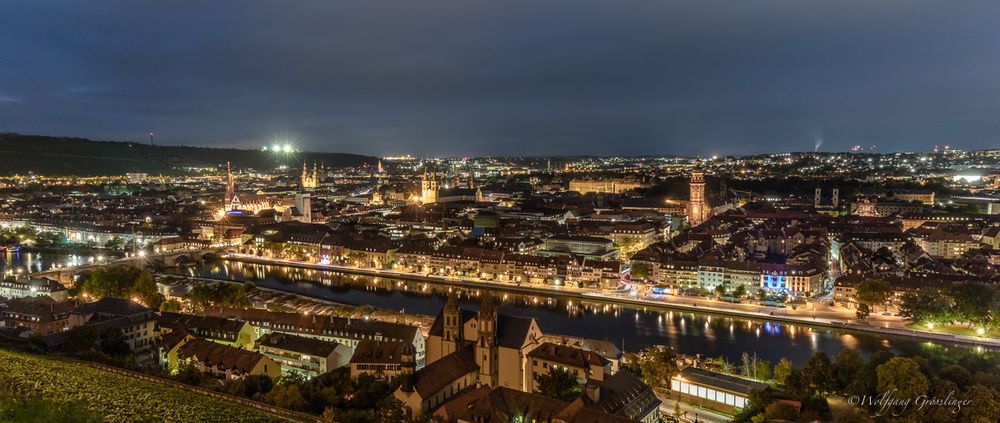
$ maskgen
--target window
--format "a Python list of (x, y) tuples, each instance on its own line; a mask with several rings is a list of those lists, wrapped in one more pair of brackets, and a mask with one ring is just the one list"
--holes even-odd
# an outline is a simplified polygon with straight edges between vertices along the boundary
[(737, 407), (742, 408), (746, 405), (746, 399), (742, 397), (735, 397), (735, 401), (734, 405)]

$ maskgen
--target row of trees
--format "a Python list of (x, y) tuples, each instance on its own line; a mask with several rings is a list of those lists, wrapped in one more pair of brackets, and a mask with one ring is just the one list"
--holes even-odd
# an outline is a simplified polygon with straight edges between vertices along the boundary
[(1000, 288), (989, 284), (968, 282), (956, 285), (944, 290), (933, 288), (923, 288), (913, 292), (905, 294), (902, 298), (900, 306), (900, 314), (915, 323), (926, 324), (949, 324), (955, 322), (961, 322), (984, 329), (994, 329), (1000, 326), (1000, 322), (994, 318), (993, 311), (1000, 309)]
[(247, 294), (256, 289), (252, 283), (236, 284), (217, 282), (219, 283), (201, 284), (195, 285), (185, 297), (190, 303), (195, 310), (203, 310), (209, 307), (217, 307), (222, 306), (240, 308), (248, 307), (252, 304)]
[[(182, 305), (176, 300), (164, 301), (164, 297), (158, 292), (153, 274), (148, 271), (127, 266), (104, 266), (86, 276), (76, 285), (71, 293), (75, 295), (85, 294), (93, 298), (111, 297), (136, 300), (149, 307), (163, 311), (180, 311)], [(252, 304), (247, 294), (257, 288), (252, 283), (236, 284), (219, 282), (195, 285), (185, 297), (194, 310), (203, 310), (208, 307), (247, 307)]]
[[(827, 414), (826, 398), (833, 395), (842, 395), (860, 398), (889, 394), (894, 398), (902, 400), (911, 399), (910, 407), (884, 410), (880, 404), (860, 404), (872, 414), (889, 414), (884, 417), (914, 422), (992, 422), (1000, 410), (1000, 370), (994, 357), (975, 356), (966, 350), (950, 357), (947, 353), (925, 356), (900, 357), (885, 351), (877, 352), (866, 360), (855, 350), (846, 350), (831, 359), (823, 352), (815, 353), (800, 370), (780, 363), (775, 369), (775, 380), (784, 386), (783, 396), (803, 403), (801, 415), (784, 403), (775, 401), (776, 397), (770, 392), (755, 393), (747, 410), (738, 417), (736, 421), (765, 421), (772, 419), (811, 421)], [(912, 401), (921, 398), (966, 400), (959, 411), (953, 406), (938, 406), (916, 407)]]
[[(721, 371), (741, 375), (785, 388), (753, 393), (748, 407), (735, 420), (739, 422), (760, 422), (776, 419), (796, 421), (830, 420), (830, 414), (826, 399), (831, 396), (875, 397), (891, 392), (894, 399), (912, 399), (910, 408), (890, 410), (887, 417), (910, 422), (992, 422), (1000, 410), (1000, 355), (964, 349), (921, 349), (912, 356), (899, 356), (887, 351), (877, 352), (866, 359), (855, 350), (846, 350), (832, 358), (821, 352), (815, 353), (800, 369), (785, 357), (772, 367), (768, 361), (759, 359), (755, 354), (744, 354), (737, 364), (721, 359), (715, 361)], [(678, 371), (676, 351), (665, 347), (651, 347), (640, 353), (626, 355), (623, 365), (656, 390), (668, 390), (670, 377)], [(950, 406), (936, 406), (916, 407), (911, 404), (917, 397), (942, 400), (949, 398), (964, 402), (960, 410)], [(860, 421), (869, 421), (863, 416), (886, 412), (879, 404), (861, 404), (865, 411), (856, 415), (836, 417), (845, 421), (856, 418)], [(801, 411), (791, 407), (778, 399), (788, 399), (802, 402)], [(901, 416), (892, 416), (893, 411)]]
[(84, 277), (73, 289), (73, 294), (86, 294), (91, 297), (96, 298), (111, 297), (137, 300), (149, 307), (158, 308), (164, 297), (158, 291), (152, 273), (148, 271), (127, 266), (104, 266)]

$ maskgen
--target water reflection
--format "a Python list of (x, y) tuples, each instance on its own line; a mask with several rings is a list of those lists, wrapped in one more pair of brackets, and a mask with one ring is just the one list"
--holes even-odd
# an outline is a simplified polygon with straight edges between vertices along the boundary
[(78, 254), (51, 252), (32, 252), (7, 250), (0, 253), (0, 272), (5, 276), (17, 275), (40, 272), (58, 268), (72, 267), (89, 264), (108, 259), (111, 255), (96, 253), (88, 254), (84, 253)]
[[(608, 340), (630, 352), (652, 345), (668, 345), (686, 354), (714, 357), (722, 356), (736, 362), (743, 352), (756, 352), (758, 356), (775, 364), (782, 356), (802, 365), (815, 351), (823, 351), (832, 356), (845, 349), (857, 349), (865, 355), (881, 350), (900, 352), (928, 347), (926, 342), (904, 338), (889, 339), (873, 334), (782, 323), (645, 307), (635, 308), (597, 301), (574, 299), (556, 296), (528, 295), (490, 290), (502, 302), (507, 313), (536, 317), (545, 332)], [(477, 308), (481, 298), (488, 291), (484, 289), (467, 289), (438, 284), (269, 265), (228, 261), (208, 263), (185, 271), (191, 275), (252, 281), (259, 286), (285, 290), (347, 304), (366, 305), (420, 314), (435, 315), (441, 308), (448, 294), (454, 291), (459, 292), (463, 306), (470, 309)]]

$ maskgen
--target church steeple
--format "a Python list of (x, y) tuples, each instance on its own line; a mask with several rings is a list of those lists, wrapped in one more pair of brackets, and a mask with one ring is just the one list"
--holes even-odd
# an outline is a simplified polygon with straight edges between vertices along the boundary
[(456, 293), (451, 293), (448, 298), (443, 310), (444, 326), (443, 334), (444, 342), (442, 350), (442, 356), (457, 351), (462, 340), (462, 336), (461, 329), (462, 325), (461, 318), (461, 310)]
[(223, 208), (225, 210), (230, 210), (232, 206), (233, 200), (235, 197), (235, 189), (233, 177), (231, 171), (231, 167), (230, 162), (227, 161), (227, 181), (226, 190)]
[(483, 301), (477, 313), (478, 335), (478, 339), (476, 345), (476, 361), (480, 369), (479, 380), (481, 384), (492, 386), (497, 386), (498, 382), (498, 350), (496, 340), (497, 317), (493, 297), (488, 294), (483, 299)]
[(431, 204), (437, 202), (439, 187), (438, 175), (436, 170), (432, 170), (430, 174), (428, 174), (427, 167), (425, 166), (423, 175), (421, 181), (421, 201), (425, 204)]
[(304, 189), (312, 189), (317, 187), (319, 178), (318, 167), (315, 161), (313, 167), (312, 172), (309, 172), (307, 166), (306, 161), (303, 161), (301, 176), (301, 187)]

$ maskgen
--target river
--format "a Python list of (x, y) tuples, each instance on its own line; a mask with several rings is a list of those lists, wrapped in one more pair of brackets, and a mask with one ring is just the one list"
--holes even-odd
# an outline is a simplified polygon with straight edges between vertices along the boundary
[[(516, 294), (492, 288), (492, 294), (505, 304), (499, 310), (507, 313), (536, 318), (544, 333), (610, 340), (627, 351), (636, 351), (651, 345), (668, 345), (685, 354), (727, 358), (730, 362), (738, 362), (743, 352), (755, 353), (774, 364), (783, 356), (802, 366), (814, 352), (822, 351), (831, 356), (851, 347), (866, 355), (882, 350), (912, 354), (924, 349), (958, 348), (969, 349), (963, 346), (952, 346), (904, 337), (883, 336), (878, 334), (707, 314), (615, 305), (602, 302), (547, 296)], [(476, 309), (487, 289), (465, 289), (438, 284), (298, 268), (281, 265), (269, 265), (229, 261), (217, 261), (184, 270), (190, 275), (252, 282), (259, 286), (292, 292), (352, 305), (366, 305), (418, 314), (437, 315), (451, 290), (458, 290), (464, 308)]]
[(95, 251), (74, 253), (62, 252), (39, 252), (23, 251), (15, 252), (11, 250), (0, 251), (0, 274), (7, 276), (15, 274), (34, 273), (49, 270), (56, 266), (74, 266), (92, 263), (96, 260), (103, 260), (109, 258), (108, 254)]

